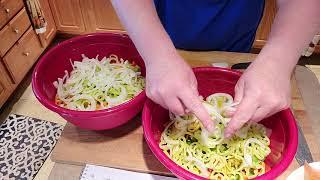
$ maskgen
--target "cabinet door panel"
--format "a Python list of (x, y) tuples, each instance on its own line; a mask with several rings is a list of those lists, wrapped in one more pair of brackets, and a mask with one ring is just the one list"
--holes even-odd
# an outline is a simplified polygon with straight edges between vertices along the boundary
[(88, 32), (99, 32), (118, 31), (124, 31), (124, 29), (120, 22), (114, 9), (110, 1), (111, 0), (81, 0), (81, 6), (85, 22), (86, 30)]
[(10, 83), (10, 78), (8, 76), (7, 72), (1, 62), (0, 63), (0, 109), (2, 106), (8, 98), (12, 92), (13, 90), (13, 86), (11, 82)]
[(96, 31), (116, 30), (122, 30), (125, 28), (123, 28), (111, 3), (110, 0), (92, 0), (96, 22)]
[(62, 0), (49, 0), (50, 7), (52, 11), (53, 15), (57, 28), (58, 32), (71, 33), (80, 33), (85, 31), (85, 28), (82, 14), (80, 4), (80, 0), (66, 0), (68, 1)]

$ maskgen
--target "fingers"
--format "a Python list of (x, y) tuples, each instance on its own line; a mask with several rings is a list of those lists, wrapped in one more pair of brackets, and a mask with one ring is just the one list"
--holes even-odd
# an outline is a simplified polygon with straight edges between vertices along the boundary
[(168, 110), (173, 113), (180, 116), (185, 114), (184, 108), (180, 100), (176, 97), (172, 97), (170, 98), (171, 97), (167, 98), (166, 99), (165, 103)]
[(271, 107), (259, 107), (256, 111), (254, 115), (252, 116), (251, 121), (258, 122), (265, 118), (269, 116), (270, 112), (272, 111)]
[(234, 102), (241, 102), (242, 99), (244, 95), (244, 81), (240, 79), (237, 83), (235, 87), (235, 95)]
[[(146, 91), (147, 93), (148, 98), (150, 98), (150, 99), (164, 108), (169, 110), (171, 112), (178, 115), (182, 115), (185, 114), (184, 108), (180, 100), (175, 96), (166, 94), (162, 94), (158, 93), (155, 91)], [(165, 96), (167, 97), (162, 97)]]
[(229, 138), (248, 121), (251, 119), (255, 112), (258, 106), (259, 105), (255, 102), (255, 98), (248, 96), (247, 97), (245, 96), (242, 100), (237, 109), (235, 113), (224, 132), (226, 138)]
[(152, 100), (154, 102), (158, 104), (164, 108), (167, 109), (169, 108), (167, 107), (166, 104), (161, 96), (156, 94), (155, 91), (148, 90), (150, 89), (148, 87), (146, 90), (146, 94), (148, 98)]
[(236, 111), (236, 108), (230, 107), (231, 108), (226, 108), (223, 113), (222, 115), (228, 118), (232, 117), (232, 115), (233, 117)]
[(180, 99), (183, 103), (186, 108), (195, 114), (200, 121), (201, 121), (204, 126), (209, 132), (213, 132), (214, 128), (214, 124), (209, 114), (203, 105), (198, 96), (197, 93), (195, 93), (191, 91), (184, 91), (183, 93), (182, 91), (179, 97)]

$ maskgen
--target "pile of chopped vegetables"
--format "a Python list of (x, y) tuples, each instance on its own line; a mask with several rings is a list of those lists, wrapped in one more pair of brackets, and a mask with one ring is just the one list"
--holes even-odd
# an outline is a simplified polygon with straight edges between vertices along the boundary
[(127, 60), (124, 60), (115, 55), (110, 55), (109, 57), (105, 57), (100, 60), (99, 61), (98, 56), (94, 58), (89, 58), (82, 54), (82, 61), (77, 61), (71, 62), (73, 69), (69, 74), (66, 70), (64, 76), (53, 83), (57, 90), (56, 98), (55, 100), (57, 105), (69, 109), (83, 111), (91, 111), (105, 109), (121, 104), (137, 96), (145, 88), (145, 79), (141, 74), (140, 67), (131, 63)]
[(160, 147), (167, 156), (179, 165), (193, 173), (211, 179), (223, 179), (242, 180), (254, 178), (266, 172), (265, 159), (271, 151), (269, 147), (270, 141), (268, 136), (271, 132), (261, 124), (253, 123), (248, 123), (237, 132), (231, 139), (224, 139), (224, 130), (231, 118), (226, 116), (226, 111), (231, 109), (234, 104), (232, 96), (224, 93), (216, 93), (207, 97), (203, 104), (216, 124), (216, 129), (214, 133), (210, 133), (203, 127), (201, 123), (194, 114), (189, 114), (182, 116), (178, 116), (170, 113), (170, 122), (161, 135)]

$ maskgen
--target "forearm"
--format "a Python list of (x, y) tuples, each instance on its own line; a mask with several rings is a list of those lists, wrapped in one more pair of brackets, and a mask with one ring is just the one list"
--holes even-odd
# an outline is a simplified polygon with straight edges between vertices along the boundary
[[(122, 23), (125, 27), (127, 31), (144, 60), (147, 65), (155, 61), (164, 61), (168, 60), (172, 57), (177, 56), (177, 53), (174, 46), (165, 30), (164, 29), (159, 19), (155, 8), (152, 0), (112, 0), (112, 3)], [(162, 57), (164, 56), (168, 58), (157, 59), (156, 57)]]
[(278, 0), (278, 11), (276, 16), (267, 42), (265, 46), (262, 50), (258, 58), (267, 63), (266, 65), (276, 66), (280, 68), (285, 72), (291, 73), (297, 62), (303, 50), (309, 43), (320, 28), (320, 12), (318, 8), (320, 7), (320, 0)]

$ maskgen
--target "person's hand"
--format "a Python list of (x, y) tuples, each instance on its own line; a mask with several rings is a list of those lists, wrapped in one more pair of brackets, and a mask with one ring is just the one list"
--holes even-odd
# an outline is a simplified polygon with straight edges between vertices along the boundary
[(197, 88), (197, 81), (194, 74), (192, 70), (179, 55), (175, 55), (169, 59), (155, 60), (150, 63), (146, 65), (147, 74), (146, 79), (146, 93), (149, 98), (163, 107), (174, 113), (178, 115), (182, 115), (189, 111), (195, 114), (201, 121), (205, 128), (212, 132), (214, 127), (213, 123), (210, 119), (210, 117), (204, 106), (202, 105)]
[(273, 62), (267, 62), (266, 59), (264, 63), (262, 60), (253, 62), (240, 78), (236, 85), (235, 90), (235, 102), (241, 102), (236, 109), (230, 122), (225, 130), (225, 137), (230, 138), (236, 131), (242, 127), (245, 123), (250, 121), (257, 122), (263, 119), (289, 107), (290, 105), (290, 97), (291, 91), (290, 80), (291, 72), (287, 72), (277, 66), (277, 64)]

